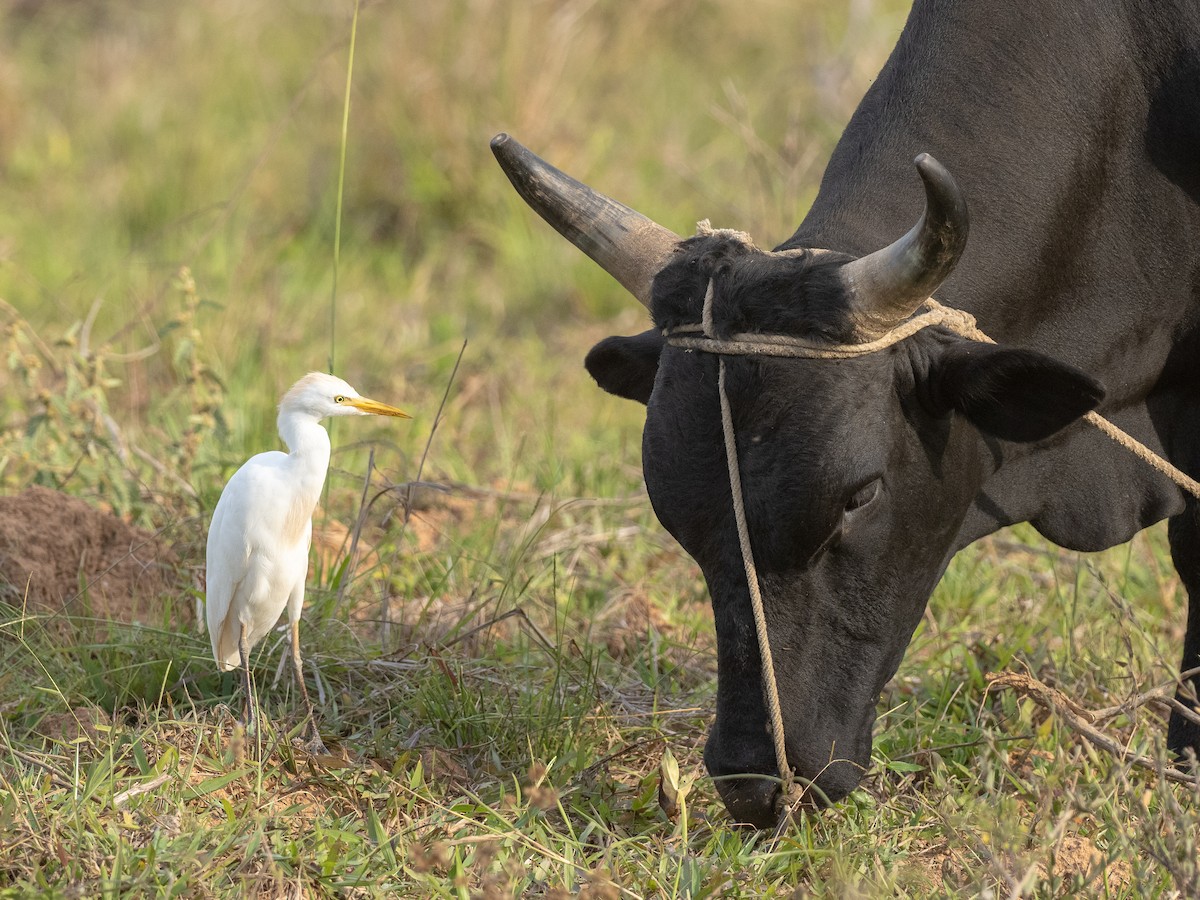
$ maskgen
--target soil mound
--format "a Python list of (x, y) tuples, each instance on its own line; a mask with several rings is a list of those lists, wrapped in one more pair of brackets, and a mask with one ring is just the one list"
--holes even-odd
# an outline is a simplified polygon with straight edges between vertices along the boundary
[(127, 622), (155, 620), (161, 607), (161, 595), (178, 587), (178, 560), (169, 546), (154, 534), (130, 525), (110, 513), (92, 508), (85, 501), (36, 485), (15, 496), (0, 497), (0, 602), (34, 612), (83, 614)]

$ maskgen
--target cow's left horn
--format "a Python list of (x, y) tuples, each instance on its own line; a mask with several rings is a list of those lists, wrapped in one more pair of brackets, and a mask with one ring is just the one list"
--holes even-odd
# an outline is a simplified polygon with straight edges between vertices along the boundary
[(865, 336), (878, 336), (908, 317), (932, 294), (951, 273), (965, 248), (968, 231), (968, 210), (964, 199), (950, 172), (928, 153), (922, 153), (913, 160), (925, 187), (926, 206), (922, 216), (911, 230), (889, 246), (847, 264), (842, 269), (856, 323)]
[(653, 278), (665, 264), (672, 250), (681, 239), (674, 233), (634, 210), (592, 189), (550, 165), (508, 135), (501, 133), (492, 139), (491, 148), (501, 167), (520, 195), (539, 215), (610, 274), (648, 308), (650, 303)]

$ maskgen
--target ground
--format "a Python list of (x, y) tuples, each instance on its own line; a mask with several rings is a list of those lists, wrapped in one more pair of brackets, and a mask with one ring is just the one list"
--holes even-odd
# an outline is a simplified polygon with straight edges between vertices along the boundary
[(183, 579), (179, 559), (169, 544), (156, 534), (131, 525), (109, 512), (94, 508), (85, 501), (45, 487), (32, 486), (13, 496), (0, 496), (0, 599), (9, 605), (42, 614), (92, 615), (125, 623), (157, 621), (162, 595), (173, 592), (183, 594), (190, 588)]

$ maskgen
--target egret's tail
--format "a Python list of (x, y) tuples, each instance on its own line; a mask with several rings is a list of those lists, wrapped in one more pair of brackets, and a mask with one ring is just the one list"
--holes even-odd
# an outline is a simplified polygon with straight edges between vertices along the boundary
[(241, 626), (239, 622), (232, 616), (227, 616), (220, 629), (211, 630), (210, 634), (214, 658), (220, 671), (228, 671), (240, 667), (241, 659), (238, 644), (238, 632)]

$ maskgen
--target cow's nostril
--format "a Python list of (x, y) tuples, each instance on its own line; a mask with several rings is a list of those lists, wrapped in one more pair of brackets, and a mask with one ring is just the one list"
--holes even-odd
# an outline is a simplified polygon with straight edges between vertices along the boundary
[(750, 776), (719, 776), (713, 779), (729, 814), (736, 822), (764, 829), (773, 827), (778, 823), (779, 815), (778, 803), (779, 797), (778, 782), (771, 778)]

